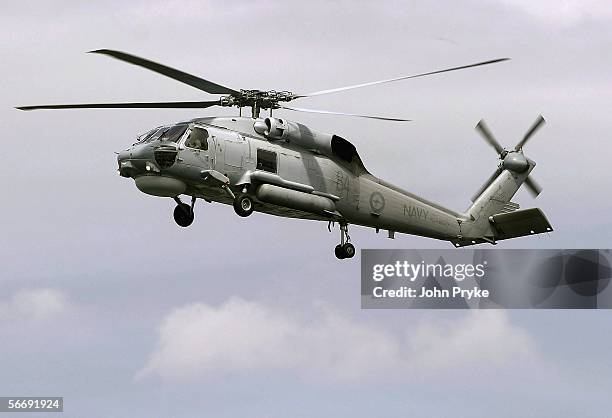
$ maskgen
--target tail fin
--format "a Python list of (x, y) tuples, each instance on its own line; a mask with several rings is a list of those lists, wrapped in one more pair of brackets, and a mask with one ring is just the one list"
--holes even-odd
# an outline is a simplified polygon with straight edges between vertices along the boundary
[(469, 245), (485, 242), (495, 243), (495, 239), (503, 239), (537, 233), (553, 230), (539, 209), (533, 209), (515, 212), (519, 206), (510, 201), (523, 183), (535, 197), (540, 193), (541, 187), (529, 175), (535, 166), (535, 162), (525, 157), (523, 149), (528, 140), (545, 124), (544, 118), (540, 115), (513, 149), (507, 150), (503, 148), (495, 138), (483, 119), (476, 126), (477, 130), (498, 155), (500, 159), (499, 167), (495, 172), (479, 190), (472, 199), (473, 203), (466, 213), (466, 220), (459, 223), (461, 235), (452, 242), (457, 246)]
[(536, 208), (524, 210), (518, 210), (518, 205), (510, 201), (520, 187), (527, 179), (535, 164), (532, 160), (527, 160), (529, 164), (529, 169), (522, 173), (518, 173), (505, 169), (501, 170), (495, 178), (490, 179), (490, 182), (479, 195), (474, 197), (474, 203), (467, 209), (466, 216), (470, 219), (462, 224), (462, 238), (452, 241), (454, 245), (458, 247), (486, 242), (493, 243), (500, 240), (552, 231), (550, 224), (542, 212)]
[(473, 204), (466, 210), (466, 215), (473, 221), (470, 236), (492, 236), (489, 218), (493, 215), (505, 212), (517, 205), (511, 202), (512, 198), (529, 175), (531, 171), (535, 166), (534, 161), (528, 160), (529, 164), (529, 168), (523, 173), (518, 173), (505, 169), (501, 170), (497, 176), (484, 189), (477, 197), (475, 196)]

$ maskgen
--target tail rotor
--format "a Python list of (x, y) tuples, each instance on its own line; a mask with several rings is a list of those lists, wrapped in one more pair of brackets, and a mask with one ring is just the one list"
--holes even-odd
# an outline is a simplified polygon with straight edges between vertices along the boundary
[[(493, 135), (484, 120), (479, 121), (475, 128), (481, 134), (484, 139), (496, 152), (499, 155), (500, 163), (497, 169), (493, 174), (481, 187), (472, 198), (472, 202), (476, 200), (490, 185), (504, 169), (516, 172), (523, 172), (529, 169), (529, 162), (523, 154), (523, 149), (525, 145), (529, 140), (545, 123), (545, 119), (540, 115), (527, 131), (523, 137), (512, 150), (507, 150), (503, 148)], [(524, 183), (527, 188), (534, 198), (538, 196), (543, 188), (534, 180), (532, 176), (528, 176)]]

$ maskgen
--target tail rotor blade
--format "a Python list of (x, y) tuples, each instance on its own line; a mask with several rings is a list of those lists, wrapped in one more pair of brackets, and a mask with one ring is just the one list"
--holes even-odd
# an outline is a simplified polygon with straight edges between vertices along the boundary
[(479, 131), (484, 138), (495, 150), (498, 154), (502, 154), (504, 152), (504, 148), (498, 143), (489, 129), (484, 120), (480, 120), (478, 124), (474, 127)]
[(533, 196), (534, 198), (538, 196), (541, 192), (542, 191), (542, 187), (530, 176), (528, 176), (524, 183), (525, 185)]
[(521, 141), (519, 141), (515, 147), (515, 151), (517, 151), (523, 148), (523, 147), (526, 143), (535, 133), (542, 125), (546, 123), (545, 119), (544, 119), (540, 114), (534, 123), (529, 129), (526, 133)]
[(484, 192), (499, 175), (502, 169), (498, 168), (487, 180), (478, 190), (472, 197), (470, 201), (475, 202), (478, 197)]

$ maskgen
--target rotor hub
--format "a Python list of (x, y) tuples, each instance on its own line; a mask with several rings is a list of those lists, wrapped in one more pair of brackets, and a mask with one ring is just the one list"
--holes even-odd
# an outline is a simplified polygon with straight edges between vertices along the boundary
[(529, 163), (523, 153), (514, 151), (515, 152), (507, 152), (507, 155), (503, 159), (502, 166), (504, 168), (517, 173), (521, 173), (527, 171), (529, 168)]
[(229, 94), (231, 95), (221, 97), (220, 102), (221, 106), (231, 107), (229, 106), (244, 107), (251, 107), (255, 116), (258, 117), (260, 109), (277, 109), (281, 106), (277, 103), (282, 102), (288, 102), (294, 99), (295, 95), (289, 91), (278, 91), (272, 90), (268, 91), (254, 90), (247, 90), (241, 89), (238, 94)]

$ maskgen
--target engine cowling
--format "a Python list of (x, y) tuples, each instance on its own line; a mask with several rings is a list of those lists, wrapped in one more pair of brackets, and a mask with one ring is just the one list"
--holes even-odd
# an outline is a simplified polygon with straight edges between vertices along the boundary
[(290, 123), (282, 119), (278, 118), (273, 118), (269, 117), (264, 120), (266, 127), (264, 134), (265, 135), (270, 138), (275, 139), (287, 139), (290, 135), (289, 131), (295, 126), (290, 126), (289, 127)]
[(279, 118), (267, 117), (263, 122), (257, 121), (254, 126), (255, 131), (265, 136), (269, 140), (282, 140), (297, 145), (306, 149), (329, 155), (332, 155), (332, 139), (333, 135), (312, 130), (304, 125)]

